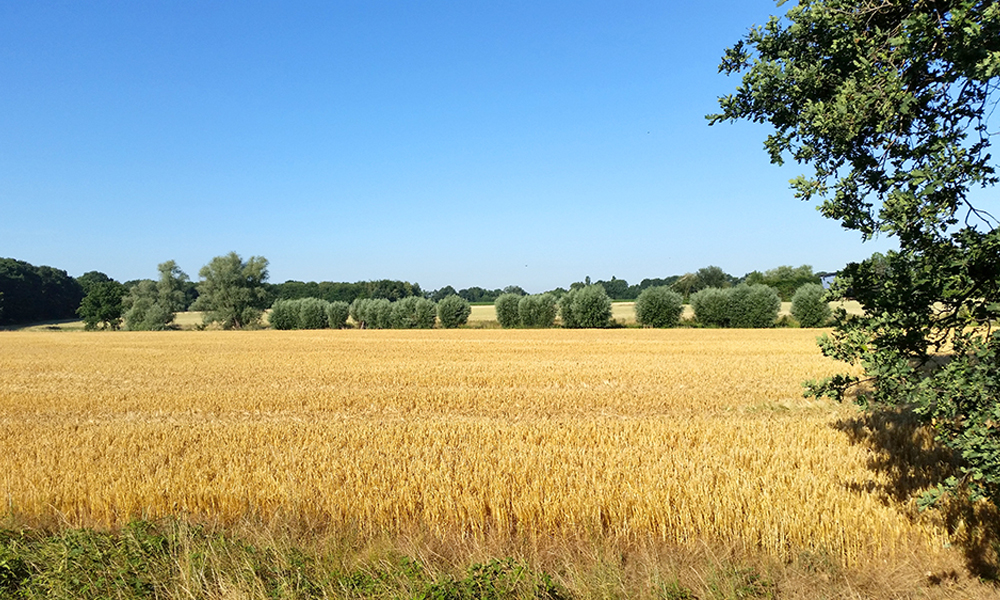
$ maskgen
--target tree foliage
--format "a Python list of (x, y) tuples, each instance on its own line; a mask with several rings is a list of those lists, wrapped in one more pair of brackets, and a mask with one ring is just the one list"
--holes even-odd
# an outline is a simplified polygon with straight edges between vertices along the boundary
[[(880, 0), (802, 0), (782, 19), (774, 18), (726, 51), (720, 70), (744, 75), (734, 94), (720, 98), (721, 114), (708, 116), (711, 122), (744, 119), (772, 126), (764, 146), (775, 164), (790, 158), (811, 168), (811, 172), (791, 180), (797, 198), (821, 200), (820, 211), (867, 240), (879, 234), (897, 240), (899, 249), (886, 254), (883, 265), (866, 260), (843, 269), (833, 293), (844, 298), (848, 293), (864, 307), (864, 316), (851, 319), (838, 310), (836, 331), (820, 344), (825, 354), (863, 367), (872, 391), (856, 396), (864, 406), (905, 406), (934, 429), (938, 441), (953, 449), (962, 460), (959, 472), (937, 492), (961, 488), (1000, 504), (1000, 335), (994, 329), (1000, 315), (1000, 233), (996, 219), (988, 212), (996, 197), (977, 190), (994, 186), (998, 180), (990, 150), (990, 118), (997, 106), (1000, 77), (1000, 3), (990, 0), (891, 2)], [(843, 374), (812, 386), (814, 392), (840, 397), (860, 379)]]
[(157, 281), (143, 280), (131, 288), (123, 300), (125, 327), (130, 330), (157, 331), (166, 329), (174, 320), (175, 313), (185, 308), (188, 277), (176, 264), (172, 259), (158, 265), (159, 277)]
[(571, 290), (559, 300), (559, 312), (563, 327), (571, 328), (605, 328), (611, 323), (612, 311), (612, 303), (602, 284), (592, 284)]
[(522, 296), (519, 297), (518, 306), (519, 323), (524, 327), (541, 328), (552, 327), (557, 313), (556, 300), (554, 296), (546, 293)]
[(521, 322), (518, 307), (521, 297), (519, 294), (507, 293), (509, 294), (502, 294), (496, 299), (494, 303), (497, 319), (502, 328), (511, 328), (519, 326)]
[(637, 298), (634, 307), (637, 323), (649, 327), (664, 328), (676, 326), (679, 322), (683, 309), (683, 299), (680, 294), (672, 290), (667, 286), (659, 286), (645, 289)]
[(123, 299), (126, 293), (125, 287), (120, 283), (108, 278), (103, 281), (89, 281), (85, 287), (87, 293), (76, 312), (83, 319), (86, 330), (103, 329), (116, 330), (120, 328), (123, 317)]
[(792, 315), (802, 327), (811, 328), (826, 326), (832, 315), (832, 311), (826, 297), (826, 291), (820, 284), (806, 283), (796, 290), (792, 297), (790, 310)]
[(711, 327), (724, 327), (728, 325), (729, 317), (729, 295), (726, 289), (716, 288), (706, 288), (693, 294), (690, 299), (696, 320), (703, 325)]
[(466, 324), (471, 313), (471, 306), (468, 301), (455, 294), (451, 294), (437, 302), (437, 308), (438, 318), (443, 328), (454, 328)]
[(770, 287), (762, 284), (749, 285), (744, 283), (728, 290), (728, 326), (736, 328), (766, 328), (773, 327), (780, 311), (781, 301), (777, 291)]
[(785, 265), (764, 272), (754, 271), (746, 275), (744, 282), (751, 285), (762, 284), (774, 288), (782, 301), (790, 301), (795, 292), (802, 286), (809, 283), (822, 284), (819, 275), (815, 274), (810, 265), (803, 265), (797, 268)]
[(82, 285), (64, 271), (47, 266), (35, 266), (27, 262), (9, 258), (0, 258), (0, 324), (18, 324), (61, 319), (71, 319), (77, 317), (76, 312), (85, 294)]
[(268, 305), (268, 293), (264, 286), (268, 276), (267, 267), (269, 262), (263, 257), (252, 257), (245, 262), (235, 251), (226, 255), (215, 257), (199, 271), (200, 281), (198, 285), (199, 296), (192, 309), (205, 311), (204, 324), (217, 323), (224, 329), (236, 329), (259, 326), (262, 322), (263, 312)]

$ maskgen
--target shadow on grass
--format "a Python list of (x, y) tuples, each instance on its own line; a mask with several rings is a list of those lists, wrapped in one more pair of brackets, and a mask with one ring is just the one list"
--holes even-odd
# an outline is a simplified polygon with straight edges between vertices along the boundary
[[(845, 433), (852, 443), (865, 445), (874, 453), (867, 466), (872, 471), (884, 476), (884, 485), (872, 482), (865, 486), (851, 484), (855, 491), (871, 492), (880, 491), (896, 502), (906, 502), (938, 484), (954, 473), (960, 461), (954, 452), (934, 442), (932, 430), (921, 424), (910, 409), (868, 411), (849, 419), (841, 419), (831, 426)], [(967, 567), (973, 575), (1000, 584), (1000, 510), (983, 501), (974, 503), (964, 498), (952, 496), (932, 510), (938, 510), (942, 520), (952, 538), (952, 543), (963, 550)]]

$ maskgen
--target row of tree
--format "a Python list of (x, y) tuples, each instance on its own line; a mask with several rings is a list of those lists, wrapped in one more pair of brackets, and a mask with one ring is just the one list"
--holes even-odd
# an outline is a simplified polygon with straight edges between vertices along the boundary
[[(207, 323), (217, 323), (226, 328), (239, 328), (260, 325), (263, 312), (276, 301), (316, 298), (328, 303), (383, 299), (393, 303), (406, 298), (421, 298), (436, 302), (454, 296), (468, 303), (494, 302), (503, 295), (527, 297), (525, 290), (517, 285), (491, 290), (475, 287), (456, 291), (450, 285), (431, 292), (424, 292), (418, 284), (394, 280), (355, 282), (311, 282), (287, 281), (281, 284), (267, 283), (267, 261), (262, 257), (252, 257), (246, 262), (234, 252), (214, 259), (200, 271), (201, 282), (192, 282), (173, 260), (160, 264), (158, 279), (119, 283), (101, 272), (91, 271), (75, 279), (62, 271), (48, 267), (38, 267), (12, 259), (0, 259), (0, 325), (82, 317), (88, 328), (159, 330), (170, 327), (177, 312), (189, 310), (205, 310)], [(555, 302), (593, 286), (600, 286), (609, 299), (636, 299), (644, 291), (656, 287), (666, 287), (688, 300), (692, 294), (707, 288), (727, 288), (745, 281), (774, 287), (784, 301), (804, 282), (819, 282), (819, 277), (808, 265), (796, 268), (784, 266), (765, 272), (754, 271), (741, 278), (732, 277), (717, 266), (709, 266), (689, 274), (661, 279), (645, 279), (637, 286), (612, 276), (610, 281), (591, 282), (589, 278), (571, 285), (569, 289), (557, 288), (547, 293)]]

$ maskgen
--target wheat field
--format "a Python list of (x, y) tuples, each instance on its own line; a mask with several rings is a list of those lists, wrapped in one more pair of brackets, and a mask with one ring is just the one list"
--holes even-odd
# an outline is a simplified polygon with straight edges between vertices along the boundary
[(183, 514), (227, 523), (247, 518), (294, 519), (320, 527), (349, 527), (364, 534), (417, 528), (439, 535), (533, 537), (560, 536), (656, 539), (675, 544), (723, 543), (786, 558), (804, 550), (823, 551), (849, 565), (919, 548), (935, 554), (946, 544), (945, 532), (908, 502), (894, 499), (887, 474), (871, 469), (875, 449), (850, 440), (842, 425), (857, 416), (854, 407), (803, 399), (800, 381), (836, 372), (839, 366), (819, 354), (810, 330), (461, 330), (393, 331), (86, 333), (0, 332), (0, 495), (7, 510), (23, 518), (79, 526), (118, 526), (133, 518)]

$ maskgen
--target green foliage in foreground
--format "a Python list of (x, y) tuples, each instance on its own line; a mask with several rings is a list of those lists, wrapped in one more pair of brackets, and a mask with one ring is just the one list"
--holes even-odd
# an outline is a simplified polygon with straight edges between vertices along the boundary
[(559, 600), (570, 597), (548, 574), (531, 570), (527, 565), (509, 558), (470, 565), (460, 577), (445, 573), (433, 574), (420, 562), (404, 557), (388, 563), (345, 569), (335, 556), (309, 552), (293, 546), (259, 546), (239, 538), (178, 522), (152, 523), (137, 520), (116, 533), (79, 529), (48, 534), (34, 530), (18, 531), (0, 530), (0, 597), (61, 599), (208, 598), (229, 596), (250, 598), (399, 598), (456, 600), (491, 599), (536, 599)]
[(831, 299), (854, 298), (865, 314), (852, 317), (838, 310), (835, 332), (820, 344), (825, 355), (865, 369), (863, 379), (848, 373), (810, 384), (810, 393), (841, 398), (852, 388), (861, 405), (873, 410), (911, 409), (961, 461), (957, 476), (947, 479), (923, 501), (931, 502), (945, 492), (959, 492), (1000, 505), (1000, 298), (1000, 221), (989, 212), (999, 178), (990, 146), (996, 133), (997, 95), (1000, 84), (1000, 4), (993, 0), (956, 0), (936, 2), (885, 2), (881, 0), (800, 0), (785, 15), (753, 29), (725, 53), (720, 71), (743, 76), (734, 93), (720, 98), (721, 113), (708, 116), (711, 122), (745, 120), (772, 126), (764, 145), (775, 165), (790, 158), (810, 169), (790, 182), (799, 200), (821, 200), (820, 211), (866, 240), (879, 235), (899, 244), (884, 257), (850, 264), (840, 273)]

